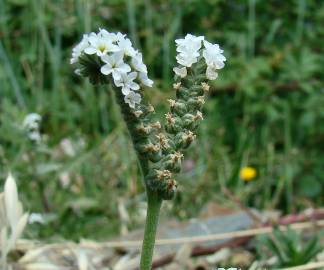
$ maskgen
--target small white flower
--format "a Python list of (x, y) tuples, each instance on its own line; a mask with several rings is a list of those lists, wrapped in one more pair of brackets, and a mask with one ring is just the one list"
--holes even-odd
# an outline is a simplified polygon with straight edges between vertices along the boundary
[(29, 113), (24, 119), (23, 123), (23, 127), (28, 130), (33, 129), (38, 129), (42, 118), (41, 117), (39, 114), (35, 113)]
[(102, 34), (99, 34), (91, 33), (88, 38), (90, 45), (89, 47), (85, 48), (84, 52), (89, 55), (96, 54), (100, 57), (105, 55), (109, 52), (115, 52), (119, 51), (119, 49), (117, 45), (113, 44), (111, 40), (106, 37), (102, 36)]
[(143, 73), (147, 73), (147, 68), (145, 64), (143, 63), (142, 54), (138, 52), (136, 52), (136, 54), (133, 58), (132, 56), (131, 63), (132, 67), (137, 71)]
[(136, 104), (139, 104), (141, 101), (141, 95), (132, 91), (130, 91), (129, 94), (124, 97), (124, 99), (125, 103), (129, 104), (130, 107), (134, 109)]
[(72, 56), (70, 60), (70, 64), (74, 64), (78, 62), (78, 59), (81, 55), (84, 50), (89, 46), (88, 35), (86, 34), (84, 34), (82, 39), (80, 43), (73, 48), (72, 52)]
[(176, 75), (180, 76), (181, 78), (185, 78), (187, 75), (187, 71), (186, 67), (178, 68), (180, 67), (174, 67), (173, 70), (174, 71)]
[(183, 53), (178, 54), (176, 57), (177, 62), (181, 65), (185, 66), (186, 67), (191, 67), (192, 65), (193, 64), (197, 62), (198, 60), (199, 53), (189, 52), (187, 54)]
[(130, 40), (129, 39), (122, 36), (119, 38), (117, 43), (120, 49), (126, 56), (135, 57), (136, 53), (135, 49), (134, 49)]
[(218, 72), (217, 74), (216, 69), (210, 66), (207, 66), (206, 73), (206, 75), (207, 79), (211, 80), (215, 80), (218, 76)]
[(98, 36), (108, 40), (112, 42), (112, 43), (117, 41), (118, 39), (118, 38), (117, 34), (109, 32), (107, 30), (99, 28), (99, 31)]
[(197, 37), (190, 34), (187, 34), (185, 38), (183, 39), (179, 39), (175, 40), (175, 41), (177, 45), (177, 50), (178, 54), (176, 57), (178, 63), (186, 67), (191, 67), (193, 63), (197, 62), (200, 55), (199, 51), (201, 47), (202, 40), (204, 40), (204, 37), (202, 36)]
[(207, 65), (215, 68), (216, 69), (221, 69), (225, 66), (224, 61), (226, 61), (226, 59), (223, 55), (223, 50), (221, 50), (218, 44), (213, 44), (205, 40), (203, 41), (204, 43), (205, 48), (203, 51), (203, 57), (205, 58), (206, 62)]
[(121, 76), (121, 74), (124, 74), (131, 71), (131, 70), (130, 66), (123, 61), (123, 52), (119, 51), (109, 56), (107, 55), (102, 56), (101, 60), (106, 63), (106, 64), (101, 67), (101, 73), (105, 75), (107, 75), (112, 74), (114, 81), (120, 80)]
[(121, 78), (115, 82), (116, 86), (121, 87), (123, 88), (121, 90), (124, 95), (128, 95), (131, 91), (132, 90), (139, 90), (140, 88), (138, 84), (133, 81), (137, 78), (137, 72), (133, 72), (126, 74), (127, 73), (123, 73), (121, 74)]
[(147, 73), (144, 73), (140, 72), (139, 75), (139, 79), (142, 84), (148, 87), (152, 87), (154, 82), (152, 81), (154, 80), (149, 79)]
[(41, 119), (42, 119), (40, 115), (36, 113), (29, 113), (25, 118), (23, 122), (23, 127), (25, 130), (29, 139), (32, 141), (39, 143), (41, 140), (41, 135), (39, 131)]
[(199, 37), (189, 34), (187, 34), (184, 39), (176, 39), (175, 41), (177, 45), (177, 51), (181, 53), (185, 53), (189, 51), (197, 52), (201, 47), (201, 43), (204, 39), (204, 37), (202, 36), (197, 36)]

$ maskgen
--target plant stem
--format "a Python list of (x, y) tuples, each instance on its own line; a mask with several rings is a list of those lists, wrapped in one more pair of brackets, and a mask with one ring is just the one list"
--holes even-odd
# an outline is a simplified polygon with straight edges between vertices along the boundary
[[(151, 270), (153, 253), (154, 249), (155, 242), (155, 238), (158, 224), (160, 209), (162, 204), (162, 200), (160, 196), (156, 192), (151, 190), (146, 186), (147, 199), (148, 203), (146, 221), (142, 249), (140, 265), (140, 270)], [(138, 122), (132, 116), (129, 106), (125, 104), (123, 95), (121, 91), (114, 89), (116, 100), (120, 107), (122, 114), (127, 126), (129, 133), (134, 145), (136, 141), (136, 134), (134, 131)], [(143, 178), (144, 179), (148, 172), (148, 160), (137, 152), (135, 147), (134, 147), (137, 155)]]
[(156, 193), (151, 191), (147, 189), (147, 193), (148, 205), (146, 220), (142, 249), (140, 265), (140, 270), (151, 270), (153, 254), (155, 242), (156, 233), (158, 224), (159, 216), (160, 211), (162, 203), (162, 199)]

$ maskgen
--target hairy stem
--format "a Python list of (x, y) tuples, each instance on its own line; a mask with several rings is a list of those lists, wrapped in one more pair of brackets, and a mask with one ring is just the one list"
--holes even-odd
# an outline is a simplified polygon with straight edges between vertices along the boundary
[(141, 258), (140, 265), (140, 270), (151, 270), (153, 254), (155, 242), (156, 233), (158, 224), (160, 209), (162, 204), (162, 200), (157, 193), (147, 190), (148, 207), (147, 212), (146, 222), (144, 234), (144, 238), (142, 248)]
[[(149, 189), (145, 183), (146, 189), (148, 205), (146, 221), (142, 249), (140, 265), (140, 270), (151, 270), (153, 253), (154, 249), (155, 242), (155, 238), (158, 224), (160, 209), (162, 204), (162, 198), (158, 194), (158, 193)], [(149, 171), (148, 160), (139, 153), (136, 149), (135, 144), (138, 139), (135, 130), (136, 126), (138, 123), (138, 119), (134, 118), (128, 105), (124, 101), (124, 97), (122, 93), (118, 88), (115, 92), (117, 103), (119, 104), (123, 117), (125, 121), (131, 138), (133, 142), (134, 148), (137, 155), (143, 178), (143, 183), (145, 177)]]

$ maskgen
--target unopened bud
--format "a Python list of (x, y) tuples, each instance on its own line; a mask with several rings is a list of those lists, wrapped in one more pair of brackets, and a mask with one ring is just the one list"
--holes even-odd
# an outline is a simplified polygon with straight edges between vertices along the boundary
[(157, 122), (153, 123), (150, 124), (150, 127), (156, 129), (161, 129), (161, 124), (158, 120)]
[(197, 111), (195, 118), (196, 122), (198, 120), (203, 120), (203, 114), (199, 111)]
[(170, 146), (168, 140), (165, 135), (164, 133), (160, 133), (156, 135), (156, 137), (159, 141), (160, 145), (161, 145), (162, 149), (168, 149)]
[(204, 92), (208, 92), (210, 88), (210, 87), (207, 83), (203, 82), (202, 81), (201, 85)]
[(174, 82), (173, 87), (175, 90), (179, 90), (181, 86), (181, 82), (177, 82), (179, 83), (175, 83)]
[(133, 111), (133, 113), (137, 119), (138, 118), (142, 115), (143, 115), (143, 111), (139, 110), (135, 110), (137, 111)]
[(171, 105), (171, 109), (172, 113), (175, 113), (180, 116), (184, 115), (187, 111), (187, 107), (185, 103), (180, 101), (176, 101), (176, 103), (175, 101), (172, 107)]
[(183, 158), (183, 154), (179, 152), (174, 152), (176, 153), (170, 154), (164, 159), (163, 163), (165, 168), (169, 170), (177, 173), (180, 172), (181, 168), (181, 162)]
[(171, 200), (175, 195), (177, 188), (177, 182), (173, 179), (169, 179), (162, 187), (159, 193), (161, 197), (165, 200)]
[(151, 130), (151, 126), (144, 126), (144, 124), (142, 123), (136, 127), (136, 130), (140, 133), (145, 134), (149, 134)]
[(175, 106), (176, 102), (176, 101), (172, 99), (168, 99), (168, 101), (170, 105), (171, 109), (172, 108)]
[(202, 105), (206, 103), (205, 102), (204, 96), (198, 96), (197, 99), (198, 104)]
[(171, 125), (173, 125), (175, 123), (175, 119), (171, 113), (169, 112), (166, 114), (165, 115), (166, 119), (168, 124)]
[(182, 148), (185, 149), (190, 146), (191, 143), (195, 140), (196, 136), (192, 131), (188, 130), (186, 132), (182, 132), (177, 135), (175, 139), (176, 145), (178, 148)]
[(155, 170), (157, 177), (159, 180), (170, 179), (172, 177), (172, 173), (168, 170)]
[(147, 108), (148, 112), (155, 112), (155, 110), (153, 106), (154, 105), (148, 104)]
[(189, 114), (185, 114), (182, 118), (183, 126), (189, 129), (193, 129), (195, 125), (194, 124), (195, 120), (195, 116), (191, 114), (187, 113)]

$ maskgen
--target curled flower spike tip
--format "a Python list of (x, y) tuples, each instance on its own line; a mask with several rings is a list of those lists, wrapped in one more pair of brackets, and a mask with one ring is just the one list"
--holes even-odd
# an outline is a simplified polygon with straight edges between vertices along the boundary
[[(175, 99), (169, 99), (170, 111), (165, 116), (165, 127), (166, 135), (162, 137), (159, 134), (159, 139), (163, 138), (163, 156), (161, 159), (146, 177), (146, 181), (151, 188), (158, 191), (161, 197), (166, 200), (172, 199), (176, 193), (177, 183), (173, 178), (175, 174), (180, 172), (183, 159), (182, 151), (189, 147), (196, 137), (195, 133), (199, 124), (203, 119), (202, 107), (205, 102), (205, 95), (210, 89), (208, 82), (218, 77), (217, 71), (225, 66), (226, 59), (218, 44), (213, 44), (205, 40), (205, 37), (188, 34), (184, 38), (175, 40), (177, 49), (177, 54), (176, 58), (178, 66), (173, 68), (175, 75), (175, 82), (173, 87), (176, 91), (176, 95)], [(167, 171), (168, 174), (157, 174), (156, 171)], [(168, 147), (164, 147), (167, 141)]]
[(85, 34), (80, 42), (73, 48), (70, 63), (76, 65), (75, 73), (80, 76), (89, 77), (91, 83), (96, 84), (107, 84), (109, 83), (120, 90), (124, 96), (124, 101), (129, 107), (133, 109), (141, 103), (142, 97), (140, 90), (141, 86), (152, 87), (154, 82), (149, 78), (146, 65), (143, 62), (142, 54), (133, 47), (131, 42), (123, 33), (112, 33), (100, 28), (98, 33), (93, 33)]

